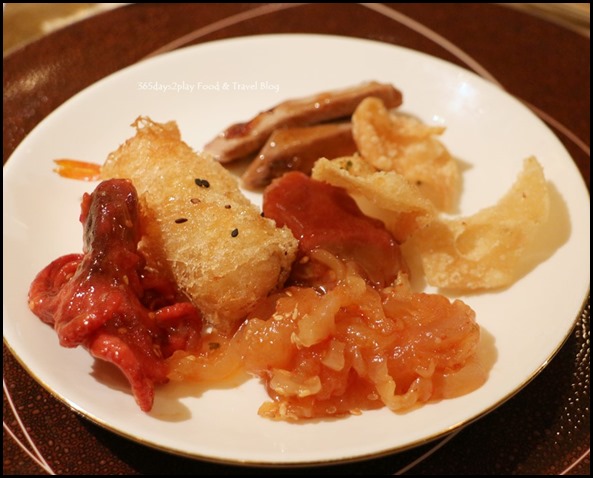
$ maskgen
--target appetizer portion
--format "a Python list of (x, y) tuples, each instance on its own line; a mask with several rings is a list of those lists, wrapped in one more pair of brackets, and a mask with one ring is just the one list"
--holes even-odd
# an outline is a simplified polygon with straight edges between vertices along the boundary
[(139, 217), (137, 192), (129, 180), (111, 180), (100, 183), (92, 194), (84, 194), (80, 219), (84, 227), (84, 253), (67, 255), (54, 260), (38, 274), (30, 286), (29, 307), (41, 319), (55, 328), (62, 347), (84, 346), (94, 357), (115, 364), (124, 374), (130, 383), (137, 403), (144, 412), (152, 408), (155, 385), (166, 383), (168, 370), (165, 361), (176, 349), (193, 350), (200, 342), (202, 323), (199, 311), (185, 298), (178, 293), (175, 285), (157, 272), (146, 268), (144, 257), (136, 248), (142, 232)]
[[(155, 386), (168, 380), (218, 383), (241, 371), (261, 379), (271, 400), (259, 408), (261, 416), (287, 421), (344, 416), (382, 407), (402, 412), (427, 402), (467, 394), (483, 384), (489, 374), (478, 354), (481, 332), (472, 308), (461, 300), (412, 289), (421, 273), (428, 284), (462, 293), (508, 286), (518, 279), (526, 252), (535, 244), (542, 226), (549, 220), (550, 196), (543, 170), (535, 157), (527, 158), (513, 186), (495, 205), (463, 218), (442, 217), (456, 209), (462, 187), (458, 163), (438, 137), (445, 130), (392, 110), (402, 102), (402, 94), (392, 86), (375, 82), (285, 102), (247, 122), (233, 125), (198, 154), (182, 140), (175, 122), (161, 124), (141, 116), (133, 123), (137, 133), (109, 155), (101, 170), (102, 183), (83, 199), (81, 219), (85, 229), (83, 253), (58, 258), (39, 273), (29, 288), (30, 310), (56, 329), (62, 346), (85, 346), (94, 357), (116, 364), (127, 377), (141, 410), (151, 410)], [(263, 188), (263, 213), (242, 194), (238, 179), (221, 165), (262, 149), (243, 176), (244, 185)], [(86, 177), (87, 163), (57, 163), (67, 169), (65, 176)]]
[(179, 130), (174, 122), (160, 124), (143, 117), (135, 121), (136, 134), (108, 157), (102, 168), (102, 178), (130, 178), (142, 200), (145, 233), (139, 246), (154, 267), (169, 275), (202, 313), (209, 324), (230, 331), (260, 299), (283, 285), (296, 254), (297, 241), (287, 228), (278, 228), (272, 220), (261, 217), (259, 209), (241, 193), (236, 178), (219, 164), (206, 155), (199, 155), (181, 140)]

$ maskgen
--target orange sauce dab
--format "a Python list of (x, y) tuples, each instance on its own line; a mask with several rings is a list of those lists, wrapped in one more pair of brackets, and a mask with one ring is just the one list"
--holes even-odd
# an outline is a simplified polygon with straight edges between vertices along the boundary
[(53, 170), (58, 173), (61, 177), (80, 180), (91, 181), (100, 180), (101, 166), (98, 164), (71, 159), (57, 159), (53, 161), (57, 166), (57, 168)]

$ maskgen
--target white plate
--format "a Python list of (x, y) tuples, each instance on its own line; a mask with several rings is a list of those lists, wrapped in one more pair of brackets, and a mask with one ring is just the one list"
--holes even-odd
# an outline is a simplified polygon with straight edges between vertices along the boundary
[[(283, 35), (231, 39), (191, 47), (136, 64), (101, 81), (72, 98), (49, 116), (22, 142), (4, 168), (3, 209), (4, 268), (3, 325), (5, 341), (29, 372), (52, 393), (89, 419), (134, 440), (175, 453), (217, 461), (256, 464), (295, 464), (335, 462), (379, 455), (424, 443), (480, 416), (501, 404), (541, 371), (568, 336), (589, 288), (589, 196), (583, 181), (568, 152), (546, 126), (517, 100), (470, 72), (424, 54), (377, 42), (313, 35)], [(464, 297), (476, 311), (493, 364), (487, 384), (469, 395), (428, 405), (407, 414), (394, 414), (385, 409), (347, 418), (295, 425), (260, 419), (256, 410), (267, 397), (262, 386), (255, 379), (236, 386), (199, 389), (189, 386), (165, 386), (158, 391), (153, 412), (147, 415), (138, 409), (124, 380), (105, 372), (84, 350), (60, 348), (55, 333), (27, 309), (27, 290), (36, 273), (59, 255), (82, 250), (82, 229), (78, 221), (80, 196), (96, 184), (64, 179), (53, 172), (53, 158), (73, 158), (102, 163), (109, 152), (134, 133), (129, 125), (141, 113), (158, 121), (177, 120), (184, 139), (197, 150), (231, 122), (244, 120), (281, 100), (352, 85), (368, 80), (391, 82), (404, 92), (404, 109), (427, 122), (448, 126), (442, 140), (465, 165), (461, 214), (469, 214), (494, 203), (512, 184), (525, 157), (535, 153), (552, 185), (554, 226), (546, 233), (551, 255), (507, 290)]]

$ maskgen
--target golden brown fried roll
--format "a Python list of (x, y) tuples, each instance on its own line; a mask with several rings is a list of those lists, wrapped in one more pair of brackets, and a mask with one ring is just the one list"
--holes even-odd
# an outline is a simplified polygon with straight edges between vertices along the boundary
[(140, 196), (146, 231), (140, 245), (150, 262), (165, 271), (169, 271), (179, 286), (202, 312), (210, 323), (223, 330), (230, 330), (236, 322), (247, 314), (256, 301), (284, 283), (295, 256), (298, 242), (287, 228), (277, 228), (273, 221), (262, 217), (258, 208), (241, 193), (236, 178), (209, 156), (199, 155), (181, 140), (180, 133), (175, 122), (160, 124), (141, 116), (135, 121), (136, 135), (128, 140), (109, 156), (102, 168), (102, 178), (122, 177), (131, 179)]

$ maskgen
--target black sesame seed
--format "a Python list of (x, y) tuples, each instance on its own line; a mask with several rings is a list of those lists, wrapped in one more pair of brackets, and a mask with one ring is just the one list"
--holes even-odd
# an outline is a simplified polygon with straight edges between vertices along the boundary
[(209, 180), (197, 178), (193, 181), (195, 181), (195, 184), (199, 187), (209, 188), (210, 186)]
[(232, 205), (228, 204), (224, 206), (226, 210), (227, 209), (231, 209), (231, 206)]
[(192, 204), (197, 204), (201, 202), (202, 201), (198, 198), (191, 198), (190, 201)]
[(189, 220), (186, 218), (179, 218), (175, 220), (175, 223), (179, 224), (187, 222)]
[(236, 228), (231, 232), (231, 236), (233, 237), (237, 237), (239, 233), (238, 229)]

